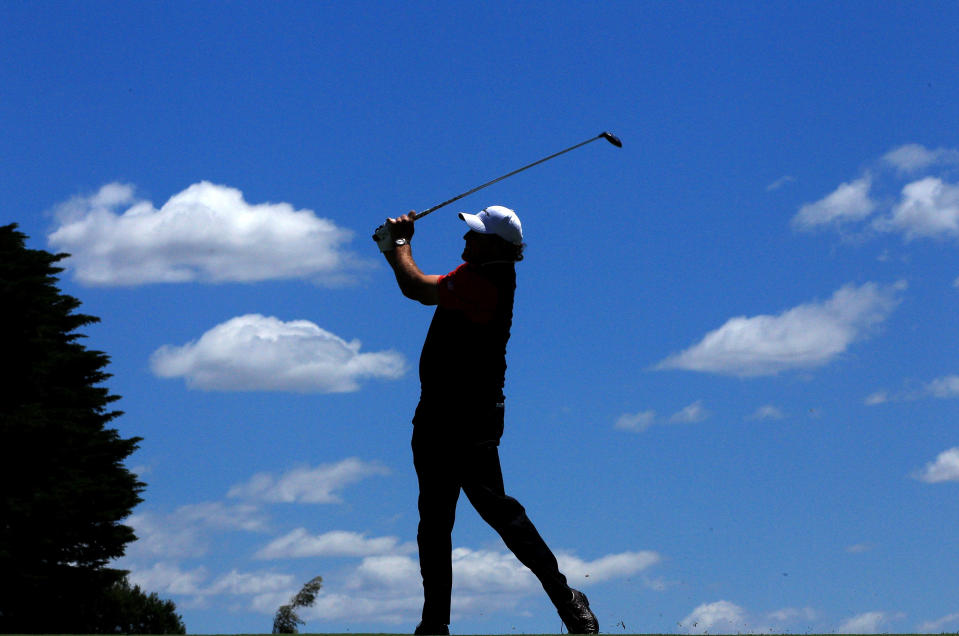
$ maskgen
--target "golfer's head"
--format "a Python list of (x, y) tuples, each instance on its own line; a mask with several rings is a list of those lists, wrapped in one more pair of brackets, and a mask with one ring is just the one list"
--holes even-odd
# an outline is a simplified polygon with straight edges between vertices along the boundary
[(523, 241), (522, 225), (514, 210), (500, 206), (490, 206), (476, 214), (460, 213), (459, 217), (466, 222), (469, 230), (464, 237), (466, 241), (463, 258), (466, 262), (479, 263), (494, 261), (522, 261)]

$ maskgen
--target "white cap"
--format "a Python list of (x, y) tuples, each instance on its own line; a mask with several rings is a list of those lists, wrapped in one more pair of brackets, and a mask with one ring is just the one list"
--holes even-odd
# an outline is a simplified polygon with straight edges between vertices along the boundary
[(483, 234), (494, 234), (515, 245), (521, 245), (523, 241), (522, 227), (519, 219), (514, 211), (506, 207), (493, 205), (488, 207), (477, 214), (459, 213), (459, 217), (466, 222), (472, 231)]

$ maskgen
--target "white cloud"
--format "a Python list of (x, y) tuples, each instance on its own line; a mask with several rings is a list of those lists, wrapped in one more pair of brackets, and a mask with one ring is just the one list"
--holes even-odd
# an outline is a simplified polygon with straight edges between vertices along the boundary
[(360, 533), (344, 531), (332, 531), (318, 535), (311, 535), (305, 528), (298, 528), (285, 535), (274, 540), (256, 554), (254, 558), (267, 559), (313, 557), (329, 556), (342, 557), (357, 557), (388, 554), (398, 552), (416, 552), (416, 546), (410, 542), (400, 546), (399, 541), (396, 537), (388, 537), (368, 538)]
[(200, 593), (202, 583), (208, 576), (207, 571), (203, 566), (187, 571), (182, 570), (178, 565), (164, 562), (158, 562), (147, 569), (132, 569), (129, 579), (132, 584), (139, 585), (142, 589), (165, 594), (188, 595), (196, 595)]
[(722, 600), (716, 602), (700, 605), (681, 621), (680, 625), (690, 634), (704, 634), (709, 633), (730, 634), (741, 633), (749, 631), (745, 610), (730, 602)]
[[(644, 432), (656, 423), (657, 419), (655, 411), (650, 410), (632, 414), (624, 414), (619, 417), (614, 425), (616, 429), (634, 432)], [(686, 406), (668, 418), (669, 423), (695, 423), (703, 421), (709, 417), (710, 413), (702, 405), (702, 401), (697, 401)]]
[(920, 144), (905, 144), (885, 154), (882, 159), (893, 166), (901, 173), (914, 173), (925, 169), (937, 164), (952, 164), (959, 163), (959, 151), (943, 148), (931, 150)]
[(703, 421), (709, 417), (709, 413), (702, 405), (702, 401), (696, 401), (670, 416), (670, 421), (676, 423), (697, 423)]
[(357, 458), (349, 458), (333, 464), (324, 464), (314, 468), (304, 467), (294, 469), (278, 477), (268, 473), (258, 473), (245, 483), (234, 486), (228, 492), (228, 497), (236, 497), (274, 503), (342, 503), (337, 492), (343, 488), (371, 476), (389, 474), (389, 469), (375, 462), (365, 462)]
[(800, 230), (810, 230), (819, 226), (861, 220), (870, 215), (876, 209), (876, 204), (869, 196), (871, 185), (871, 179), (868, 175), (850, 183), (843, 183), (833, 192), (824, 198), (814, 203), (803, 205), (792, 221), (793, 228)]
[(260, 511), (254, 506), (246, 504), (228, 505), (218, 502), (183, 505), (167, 515), (150, 512), (135, 513), (125, 522), (133, 528), (138, 539), (126, 549), (126, 555), (132, 558), (147, 557), (175, 558), (198, 557), (207, 554), (212, 534), (227, 531), (262, 532), (266, 530), (266, 520)]
[[(325, 596), (318, 598), (315, 607), (302, 613), (303, 617), (329, 620), (348, 617), (353, 619), (374, 620), (392, 623), (413, 621), (420, 611), (422, 603), (421, 582), (418, 562), (415, 556), (395, 555), (366, 557), (348, 577), (342, 590), (329, 589)], [(452, 552), (453, 581), (452, 604), (453, 616), (514, 609), (524, 597), (542, 593), (542, 589), (533, 575), (510, 553), (457, 547)]]
[(874, 611), (857, 615), (843, 621), (836, 630), (838, 633), (851, 634), (863, 634), (878, 633), (882, 631), (888, 631), (883, 628), (892, 621), (903, 618), (902, 614), (891, 615), (885, 612)]
[(614, 579), (623, 579), (643, 571), (660, 562), (662, 558), (658, 553), (651, 551), (641, 551), (637, 552), (624, 552), (605, 556), (592, 561), (585, 561), (573, 555), (565, 553), (556, 554), (561, 570), (573, 586), (592, 584)]
[(346, 587), (350, 589), (382, 589), (391, 590), (415, 587), (420, 581), (420, 573), (418, 561), (410, 556), (402, 555), (383, 555), (366, 557), (354, 571)]
[(898, 294), (905, 287), (904, 283), (885, 286), (868, 283), (859, 286), (847, 285), (836, 291), (828, 301), (803, 304), (777, 315), (732, 318), (719, 328), (709, 333), (697, 344), (682, 352), (669, 357), (657, 365), (656, 369), (679, 369), (742, 376), (772, 375), (786, 370), (818, 367), (826, 364), (845, 351), (854, 342), (867, 336), (873, 328), (885, 320), (899, 302)]
[(903, 188), (901, 198), (888, 215), (876, 220), (874, 227), (880, 231), (900, 232), (909, 240), (920, 238), (959, 237), (959, 184), (949, 184), (936, 177), (928, 177), (921, 180), (910, 183)]
[(532, 573), (519, 562), (512, 553), (489, 550), (475, 550), (463, 547), (453, 549), (452, 555), (454, 582), (455, 589), (474, 594), (492, 593), (497, 594), (512, 593), (527, 594), (534, 590), (537, 583)]
[(68, 262), (80, 282), (89, 285), (137, 285), (151, 283), (200, 281), (213, 283), (302, 278), (322, 284), (340, 284), (351, 281), (364, 264), (344, 247), (352, 238), (352, 232), (316, 216), (312, 210), (296, 210), (290, 203), (247, 203), (239, 190), (203, 181), (190, 186), (157, 209), (151, 202), (136, 199), (133, 186), (116, 183), (106, 184), (94, 196), (77, 196), (56, 208), (59, 225), (48, 237), (49, 244), (72, 255)]
[[(848, 224), (866, 221), (872, 215), (873, 221), (858, 226), (864, 230), (901, 234), (908, 241), (919, 238), (959, 238), (959, 183), (949, 183), (959, 165), (959, 150), (942, 148), (933, 150), (918, 144), (907, 144), (892, 150), (882, 157), (881, 165), (895, 167), (895, 175), (887, 170), (875, 170), (854, 181), (842, 184), (833, 192), (821, 200), (802, 206), (791, 222), (795, 230), (811, 230), (823, 226), (841, 227)], [(901, 187), (901, 193), (894, 205), (891, 198), (881, 194), (875, 201), (870, 194), (874, 187), (883, 192), (892, 187)], [(903, 177), (910, 177), (912, 181), (903, 185)]]
[(949, 399), (959, 398), (959, 375), (953, 374), (937, 378), (925, 384), (919, 389), (906, 389), (892, 393), (885, 390), (876, 391), (865, 398), (865, 405), (873, 406), (889, 402), (911, 401), (929, 398)]
[(619, 417), (615, 424), (615, 429), (637, 432), (643, 432), (652, 426), (655, 420), (656, 415), (655, 411), (648, 410), (633, 414), (624, 414)]
[(953, 613), (936, 620), (921, 623), (916, 630), (920, 633), (937, 633), (954, 632), (958, 630), (946, 629), (951, 626), (959, 626), (959, 613)]
[(933, 396), (939, 398), (954, 398), (959, 397), (959, 375), (949, 375), (931, 381), (927, 386), (927, 391)]
[(747, 419), (754, 421), (771, 420), (779, 420), (784, 418), (783, 412), (776, 406), (770, 404), (758, 407)]
[(218, 578), (202, 593), (213, 595), (227, 594), (234, 595), (257, 595), (267, 593), (285, 592), (295, 586), (296, 582), (291, 575), (269, 572), (259, 572), (255, 573), (241, 572), (234, 569)]
[[(312, 538), (303, 530), (285, 536), (292, 539), (284, 548), (294, 544), (314, 548), (323, 543), (323, 549), (316, 550), (308, 556), (358, 556), (362, 551), (383, 553), (365, 555), (360, 562), (340, 573), (325, 577), (324, 585), (313, 606), (298, 613), (306, 620), (340, 620), (345, 619), (393, 623), (414, 622), (421, 608), (422, 598), (419, 565), (412, 542), (401, 544), (394, 538), (371, 539), (357, 533), (336, 531)], [(194, 607), (223, 607), (222, 597), (233, 597), (229, 602), (235, 607), (243, 606), (260, 613), (271, 614), (295, 592), (297, 582), (292, 575), (273, 571), (244, 572), (235, 568), (212, 579), (206, 568), (186, 569), (174, 563), (159, 561), (148, 567), (127, 566), (132, 571), (131, 580), (149, 590), (180, 597), (176, 603)], [(517, 610), (526, 598), (543, 594), (542, 588), (532, 573), (509, 552), (456, 547), (451, 554), (454, 578), (452, 605), (454, 617)], [(589, 562), (569, 553), (556, 552), (560, 567), (572, 584), (579, 586), (625, 578), (642, 573), (663, 559), (651, 550), (607, 554)], [(309, 538), (318, 540), (310, 546)]]
[(286, 602), (296, 590), (296, 580), (292, 575), (273, 572), (241, 572), (236, 569), (221, 575), (211, 582), (206, 582), (209, 577), (206, 568), (202, 567), (187, 571), (174, 564), (160, 562), (147, 569), (131, 568), (130, 581), (146, 590), (164, 595), (174, 595), (187, 598), (185, 603), (178, 599), (178, 604), (193, 607), (210, 607), (212, 598), (224, 596), (249, 597), (249, 607), (255, 611), (273, 613), (279, 605)]
[[(725, 600), (702, 604), (680, 622), (680, 627), (690, 634), (705, 634), (709, 633), (734, 634), (788, 633), (796, 630), (796, 626), (809, 632), (808, 622), (818, 619), (818, 612), (811, 607), (799, 608), (788, 607), (776, 610), (759, 617), (753, 615), (744, 608)], [(806, 621), (806, 626), (802, 625), (799, 621)]]
[(354, 593), (346, 594), (323, 591), (317, 597), (313, 605), (297, 613), (305, 620), (338, 620), (347, 619), (354, 621), (360, 620), (382, 622), (391, 624), (410, 623), (415, 621), (422, 607), (422, 595), (421, 588), (418, 583), (405, 589), (406, 593), (401, 595), (375, 596), (359, 596)]
[(154, 352), (150, 359), (151, 369), (157, 376), (167, 378), (184, 377), (190, 387), (205, 390), (240, 391), (277, 391), (329, 393), (357, 391), (361, 380), (371, 378), (397, 379), (407, 371), (403, 355), (391, 350), (371, 353), (361, 353), (359, 340), (346, 341), (308, 321), (302, 320), (284, 322), (274, 317), (251, 314), (234, 318), (209, 330), (198, 339), (181, 346), (165, 345)]
[(918, 479), (927, 483), (938, 483), (948, 481), (959, 481), (959, 447), (955, 447), (942, 452), (938, 455), (935, 461), (929, 463), (920, 471), (914, 476)]
[[(327, 620), (350, 618), (394, 623), (414, 620), (420, 609), (422, 601), (419, 565), (415, 556), (401, 555), (381, 555), (364, 558), (348, 577), (342, 589), (326, 588), (313, 607), (301, 613), (304, 618)], [(453, 581), (452, 608), (454, 616), (510, 610), (517, 607), (525, 597), (543, 594), (542, 588), (532, 573), (508, 552), (457, 547), (452, 552)], [(585, 561), (566, 553), (556, 553), (561, 569), (573, 584), (580, 585), (628, 577), (658, 563), (661, 559), (656, 552), (642, 551), (607, 555), (592, 561)]]

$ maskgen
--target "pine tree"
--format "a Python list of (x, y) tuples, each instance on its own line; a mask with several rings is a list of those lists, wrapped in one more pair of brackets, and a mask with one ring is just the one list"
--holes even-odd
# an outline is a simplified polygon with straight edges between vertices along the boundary
[(90, 610), (107, 591), (124, 581), (125, 571), (105, 567), (113, 559), (123, 555), (125, 545), (135, 539), (133, 530), (121, 522), (141, 500), (143, 485), (122, 463), (136, 449), (141, 437), (123, 438), (108, 424), (122, 413), (108, 408), (118, 398), (100, 385), (111, 376), (103, 370), (110, 360), (104, 353), (85, 349), (76, 330), (99, 321), (96, 317), (75, 312), (81, 302), (57, 289), (58, 262), (68, 255), (25, 248), (26, 236), (11, 225), (0, 227), (0, 369), (0, 622), (0, 632), (77, 633), (99, 631)]

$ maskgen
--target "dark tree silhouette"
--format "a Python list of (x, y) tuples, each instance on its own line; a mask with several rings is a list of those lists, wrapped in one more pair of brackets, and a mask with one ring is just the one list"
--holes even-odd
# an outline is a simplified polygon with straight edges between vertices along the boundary
[(121, 413), (107, 408), (118, 398), (100, 385), (110, 376), (104, 370), (110, 359), (102, 352), (87, 350), (80, 342), (79, 328), (99, 321), (95, 317), (75, 312), (81, 302), (57, 289), (58, 261), (68, 256), (25, 248), (26, 237), (14, 225), (0, 226), (0, 369), (0, 621), (0, 632), (90, 633), (107, 629), (96, 624), (96, 609), (104, 605), (104, 595), (125, 584), (125, 571), (105, 567), (113, 559), (123, 555), (125, 545), (135, 539), (133, 530), (121, 522), (139, 501), (143, 485), (123, 464), (142, 438), (124, 438), (107, 425)]
[(176, 612), (175, 604), (171, 601), (160, 599), (156, 593), (147, 594), (138, 586), (133, 586), (124, 578), (110, 588), (93, 607), (97, 632), (115, 634), (186, 634), (186, 629), (181, 617)]

